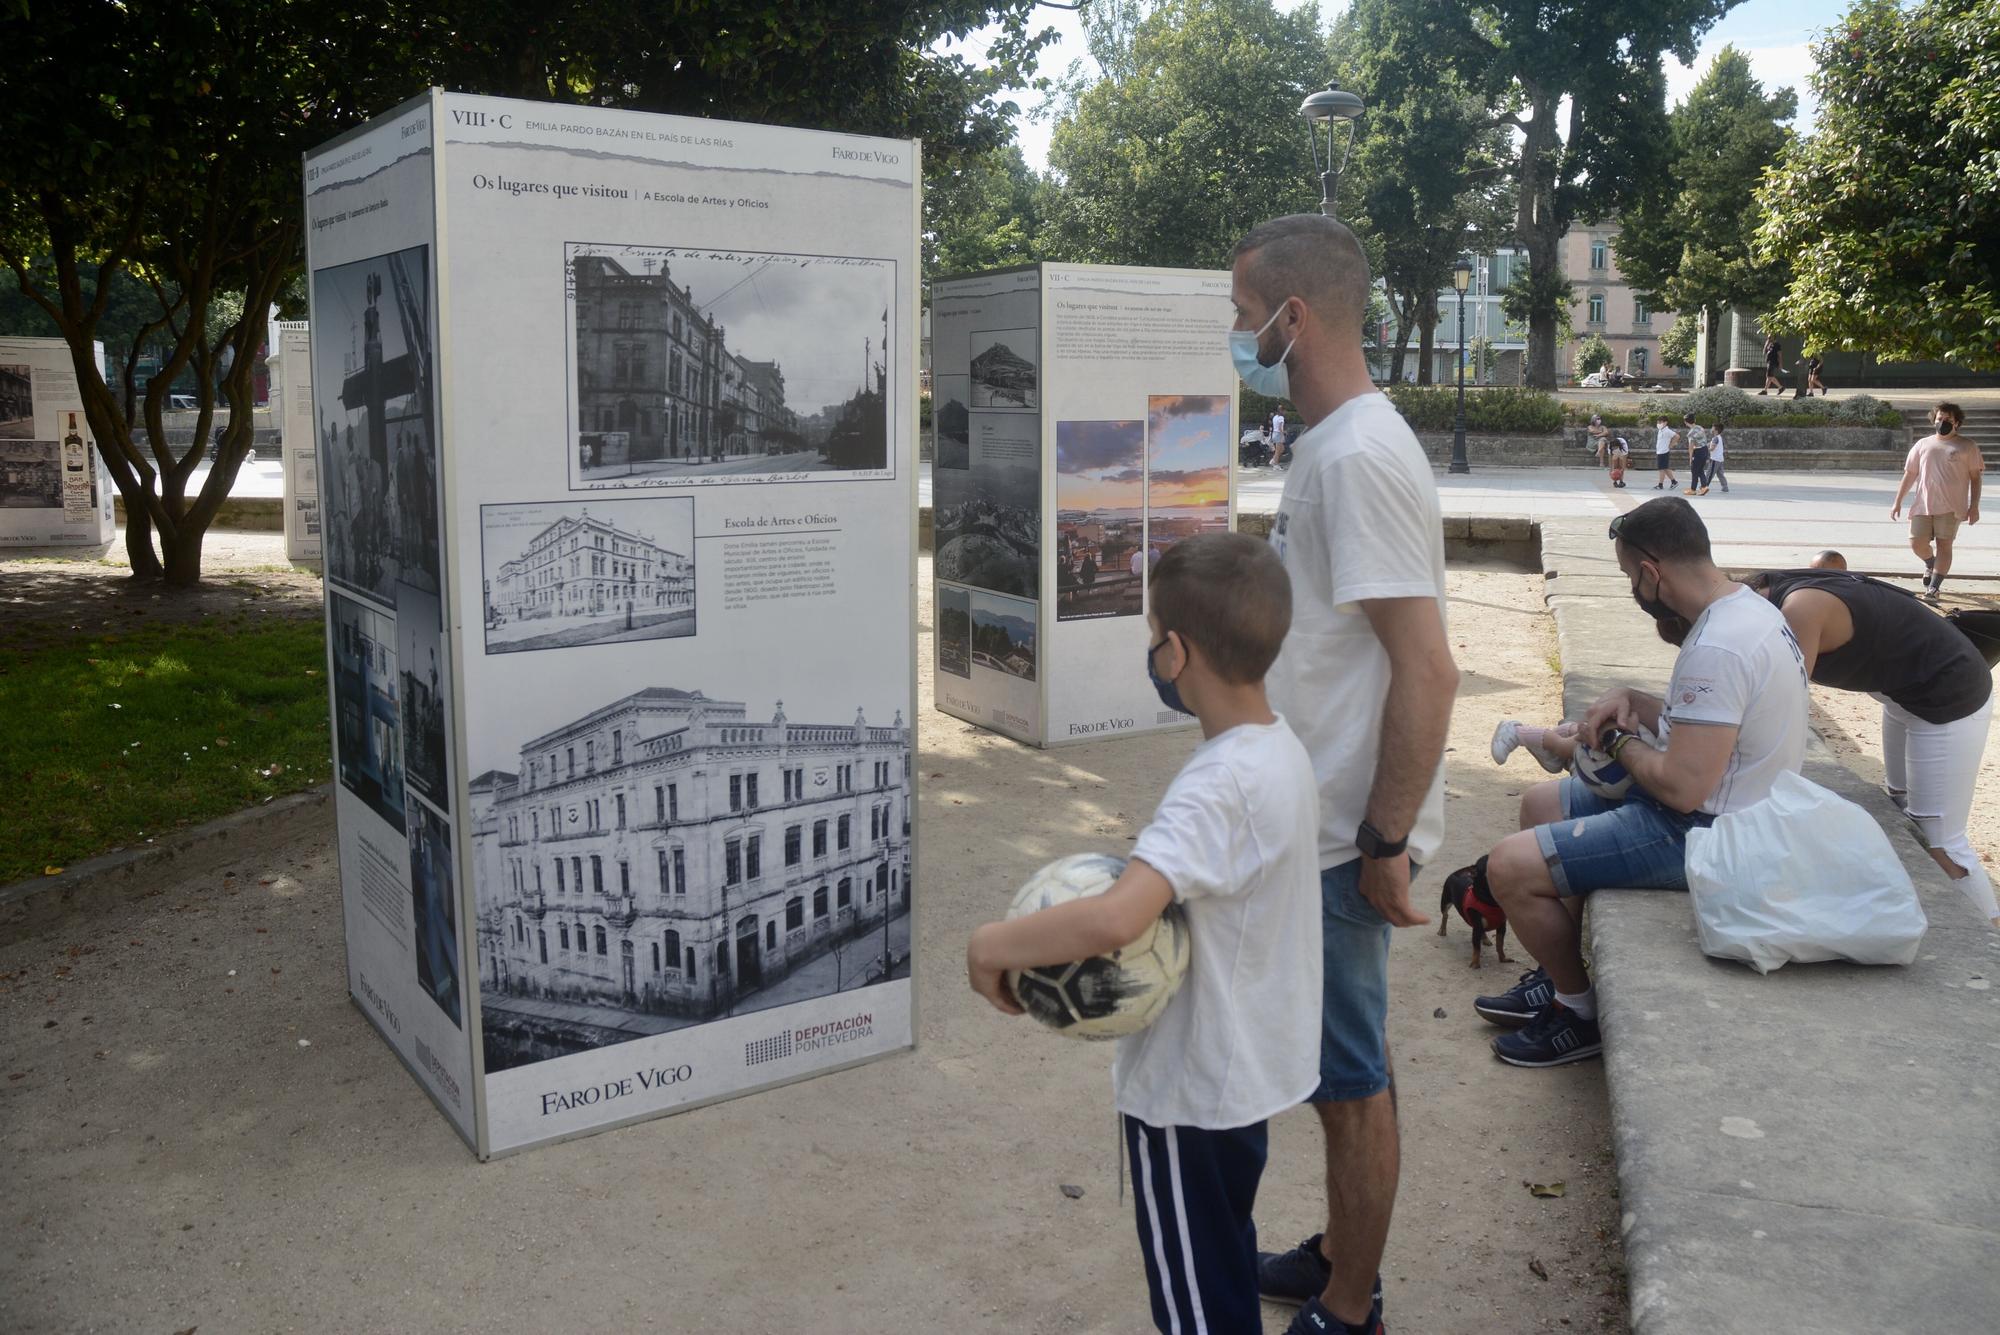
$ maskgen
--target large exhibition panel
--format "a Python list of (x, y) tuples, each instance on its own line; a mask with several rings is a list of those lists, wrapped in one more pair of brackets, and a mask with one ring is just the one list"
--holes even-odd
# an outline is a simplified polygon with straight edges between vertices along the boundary
[(282, 321), (273, 323), (272, 339), (277, 351), (271, 362), (276, 393), (274, 397), (280, 428), (285, 533), (288, 559), (295, 562), (319, 561), (323, 556), (316, 433), (313, 416), (311, 344), (308, 326), (304, 321)]
[(343, 886), (353, 996), (481, 1154), (499, 1153), (782, 1083), (911, 1045), (916, 283), (920, 169), (916, 143), (432, 93), (307, 157), (314, 407), (328, 592)]
[(932, 296), (933, 405), (937, 444), (933, 484), (938, 708), (1026, 742), (1049, 745), (1186, 724), (1188, 717), (1162, 708), (1145, 673), (1147, 582), (1163, 551), (1190, 535), (1234, 527), (1235, 380), (1226, 345), (1232, 318), (1227, 272), (1046, 264), (937, 281)]
[[(114, 484), (97, 451), (82, 401), (72, 353), (65, 340), (48, 338), (0, 337), (0, 547), (103, 545), (115, 538)], [(100, 375), (103, 368), (103, 347), (99, 343), (94, 350)]]

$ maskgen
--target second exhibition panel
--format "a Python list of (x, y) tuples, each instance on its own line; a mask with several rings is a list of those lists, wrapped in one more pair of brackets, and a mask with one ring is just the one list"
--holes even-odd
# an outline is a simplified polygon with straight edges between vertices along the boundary
[(1233, 317), (1227, 272), (1046, 264), (940, 280), (932, 285), (932, 355), (937, 454), (933, 481), (938, 708), (1018, 739), (1043, 746), (1178, 726), (1190, 719), (1162, 707), (1144, 671), (1146, 587), (1163, 551), (1189, 536), (1234, 527), (1235, 379), (1226, 343)]
[[(383, 760), (342, 794), (343, 889), (365, 908), (391, 874), (402, 895), (394, 956), (379, 911), (349, 911), (349, 936), (383, 948), (370, 977), (398, 972), (397, 1007), (420, 1018), (427, 1042), (413, 1046), (357, 986), (356, 996), (446, 1109), (464, 1071), (479, 1152), (492, 1155), (794, 1080), (910, 1047), (915, 683), (915, 392), (919, 146), (904, 141), (436, 93), (308, 160), (313, 237), (313, 378), (329, 582), (337, 652), (355, 644), (353, 746)], [(436, 219), (434, 233), (395, 236), (369, 222), (403, 200)], [(418, 143), (426, 188), (392, 180)], [(316, 164), (352, 181), (338, 199), (314, 186)], [(458, 1030), (458, 1056), (438, 1056), (439, 1014)], [(333, 239), (376, 234), (372, 250)]]
[[(60, 338), (0, 337), (0, 547), (92, 546), (110, 543), (116, 534), (113, 482), (100, 457), (87, 419), (69, 344)], [(104, 362), (101, 343), (94, 348), (100, 373)]]

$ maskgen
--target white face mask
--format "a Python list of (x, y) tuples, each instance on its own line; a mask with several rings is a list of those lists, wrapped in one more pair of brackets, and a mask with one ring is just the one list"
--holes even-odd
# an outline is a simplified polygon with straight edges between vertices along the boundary
[(1274, 365), (1266, 365), (1261, 362), (1258, 352), (1258, 342), (1262, 334), (1275, 323), (1284, 306), (1281, 302), (1262, 327), (1255, 331), (1231, 331), (1228, 337), (1232, 361), (1239, 376), (1253, 392), (1273, 398), (1289, 398), (1289, 383), (1286, 359), (1296, 342), (1296, 337), (1287, 346)]

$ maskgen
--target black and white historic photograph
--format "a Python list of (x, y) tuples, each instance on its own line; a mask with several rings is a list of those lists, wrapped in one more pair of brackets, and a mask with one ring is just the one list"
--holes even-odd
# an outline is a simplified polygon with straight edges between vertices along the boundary
[(477, 742), (470, 793), (478, 912), (477, 931), (486, 1070), (496, 1071), (910, 976), (911, 727), (887, 694), (840, 718), (827, 710), (792, 718), (783, 702), (687, 685), (650, 687), (607, 698), (587, 693), (524, 714), (522, 736)]
[(891, 466), (888, 405), (894, 401), (895, 262), (888, 260), (799, 254), (571, 243), (564, 246), (573, 374), (571, 479), (579, 489), (670, 482), (816, 480), (846, 474), (884, 474)]
[(32, 509), (61, 507), (63, 503), (61, 448), (57, 441), (0, 439), (0, 508)]
[(404, 832), (404, 782), (394, 617), (356, 600), (329, 590), (328, 598), (332, 640), (337, 766), (340, 782), (399, 832)]
[(328, 578), (390, 605), (399, 581), (436, 593), (440, 587), (438, 472), (433, 396), (434, 368), (427, 247), (418, 247), (313, 273), (313, 385), (325, 522), (324, 549)]
[(972, 659), (974, 665), (1033, 682), (1037, 673), (1037, 609), (1035, 603), (974, 592), (971, 601), (972, 631)]
[(966, 589), (940, 585), (936, 589), (937, 619), (936, 635), (939, 671), (964, 678), (970, 678), (972, 659), (972, 630), (970, 593)]
[(456, 890), (449, 820), (420, 801), (412, 801), (408, 808), (411, 887), (416, 958), (419, 984), (456, 1027), (462, 1028)]
[(0, 439), (29, 439), (34, 435), (32, 367), (23, 363), (0, 363)]
[(446, 696), (450, 670), (443, 646), (441, 609), (438, 595), (407, 585), (397, 586), (396, 623), (406, 783), (441, 809), (450, 810), (450, 790), (447, 765), (449, 708)]
[(970, 467), (970, 378), (963, 375), (938, 375), (933, 378), (933, 423), (935, 434), (935, 462), (938, 469), (965, 469)]
[(694, 525), (694, 498), (685, 496), (624, 500), (603, 499), (485, 506), (481, 508), (484, 642), (488, 654), (691, 636), (696, 633)]
[(1037, 331), (1032, 328), (974, 331), (970, 336), (970, 363), (971, 407), (977, 409), (1034, 409), (1039, 407), (1039, 368)]
[(933, 476), (935, 578), (1021, 597), (1035, 598), (1039, 586), (1041, 486), (1036, 447), (1030, 446), (1000, 460), (984, 460), (968, 470), (936, 470)]

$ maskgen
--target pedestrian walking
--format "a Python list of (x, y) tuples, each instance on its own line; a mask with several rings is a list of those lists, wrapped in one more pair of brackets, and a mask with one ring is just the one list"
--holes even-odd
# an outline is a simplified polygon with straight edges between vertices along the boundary
[[(1730, 489), (1725, 473), (1725, 422), (1719, 418), (1708, 438), (1709, 457), (1708, 464), (1708, 475), (1711, 483), (1720, 483), (1723, 494), (1728, 494)], [(1703, 487), (1704, 494), (1708, 488)]]
[(1964, 415), (1956, 403), (1940, 402), (1933, 411), (1934, 433), (1918, 441), (1910, 450), (1892, 508), (1892, 519), (1900, 519), (1905, 496), (1911, 496), (1911, 549), (1925, 563), (1924, 596), (1935, 601), (1952, 564), (1955, 539), (1960, 525), (1977, 524), (1984, 465), (1978, 445), (1957, 432)]
[(1251, 390), (1290, 398), (1310, 425), (1298, 441), (1270, 538), (1292, 582), (1294, 626), (1268, 676), (1271, 703), (1304, 742), (1317, 777), (1323, 967), (1320, 1083), (1310, 1099), (1321, 1124), (1326, 1162), (1326, 1227), (1288, 1252), (1259, 1255), (1259, 1288), (1267, 1299), (1303, 1304), (1287, 1335), (1380, 1331), (1382, 1322), (1380, 1271), (1396, 1194), (1400, 1148), (1386, 1034), (1390, 928), (1428, 922), (1410, 900), (1411, 867), (1433, 859), (1443, 842), (1442, 756), (1459, 678), (1446, 634), (1442, 522), (1435, 478), (1412, 429), (1370, 379), (1360, 337), (1371, 286), (1367, 262), (1353, 233), (1333, 219), (1305, 213), (1267, 222), (1243, 237), (1232, 256), (1233, 360)]
[(1806, 364), (1807, 370), (1807, 392), (1809, 397), (1812, 390), (1817, 390), (1822, 397), (1826, 397), (1826, 387), (1821, 378), (1823, 359), (1817, 351), (1810, 355)]
[(1672, 453), (1678, 441), (1679, 435), (1670, 424), (1669, 419), (1663, 414), (1656, 419), (1655, 463), (1658, 476), (1655, 489), (1660, 490), (1678, 485), (1671, 468)]
[(1782, 365), (1782, 350), (1780, 341), (1775, 335), (1767, 336), (1764, 346), (1765, 382), (1764, 387), (1758, 391), (1760, 396), (1767, 395), (1772, 388), (1777, 388), (1782, 395), (1783, 385), (1780, 376)]
[(1690, 453), (1690, 485), (1684, 494), (1690, 495), (1706, 495), (1708, 490), (1707, 475), (1710, 463), (1709, 436), (1690, 412), (1683, 417), (1684, 434)]

